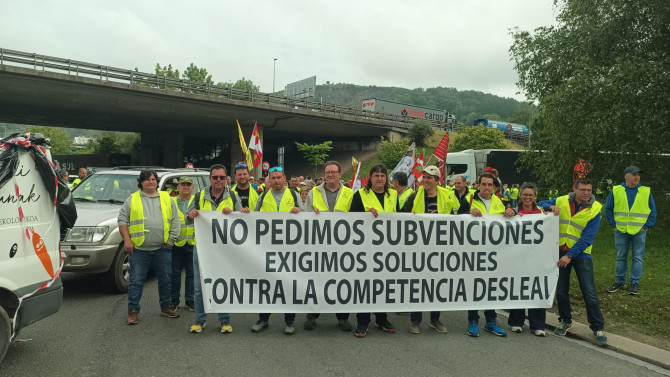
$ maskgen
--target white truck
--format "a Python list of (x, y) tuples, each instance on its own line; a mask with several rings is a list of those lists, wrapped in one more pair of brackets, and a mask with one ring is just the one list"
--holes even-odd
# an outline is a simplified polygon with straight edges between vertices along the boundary
[[(0, 361), (2, 360), (9, 346), (21, 329), (58, 311), (62, 303), (63, 289), (58, 272), (60, 261), (59, 243), (61, 230), (59, 215), (55, 209), (54, 199), (49, 194), (45, 180), (38, 170), (37, 158), (45, 162), (51, 160), (47, 145), (37, 147), (24, 139), (25, 145), (17, 145), (8, 138), (0, 141), (0, 239), (4, 242), (0, 243)], [(51, 187), (55, 191), (57, 186), (52, 179)], [(51, 177), (55, 178), (55, 172), (49, 172)], [(39, 152), (43, 155), (35, 157)]]
[(518, 159), (527, 151), (519, 150), (485, 149), (477, 150), (469, 149), (459, 152), (451, 152), (447, 154), (447, 163), (446, 172), (448, 179), (453, 179), (457, 176), (464, 176), (467, 181), (474, 183), (478, 177), (483, 173), (486, 167), (491, 167), (498, 171), (500, 178), (503, 183), (511, 184), (527, 182), (536, 182), (536, 176), (529, 170), (518, 164)]

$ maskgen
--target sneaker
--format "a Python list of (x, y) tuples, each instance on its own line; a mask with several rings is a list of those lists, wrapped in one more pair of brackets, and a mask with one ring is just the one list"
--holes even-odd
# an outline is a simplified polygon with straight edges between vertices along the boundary
[(185, 303), (185, 307), (188, 311), (193, 312), (195, 311), (194, 302), (192, 301), (186, 301)]
[(597, 344), (601, 346), (607, 345), (607, 338), (604, 333), (604, 331), (600, 330), (601, 331), (596, 331), (593, 333), (596, 339)]
[(229, 321), (226, 321), (221, 323), (221, 333), (226, 334), (232, 333), (233, 331), (233, 329)]
[(440, 321), (430, 322), (430, 327), (434, 329), (436, 331), (440, 333), (446, 334), (448, 331), (446, 327)]
[(268, 321), (259, 320), (252, 326), (251, 331), (254, 332), (260, 332), (262, 331), (269, 326), (269, 325)]
[(177, 318), (180, 316), (179, 315), (172, 305), (171, 303), (168, 307), (164, 308), (161, 309), (161, 315), (165, 316), (169, 318)]
[(467, 332), (469, 336), (474, 337), (478, 337), (479, 335), (478, 321), (470, 321), (468, 325), (468, 330)]
[(290, 323), (287, 322), (285, 325), (284, 334), (289, 335), (293, 335), (295, 332), (295, 328), (292, 322)]
[(606, 290), (610, 293), (613, 293), (624, 287), (624, 284), (615, 282)]
[(637, 283), (630, 283), (629, 292), (630, 295), (637, 295), (639, 292), (639, 284)]
[(355, 336), (359, 338), (363, 338), (367, 335), (368, 329), (367, 325), (364, 325), (360, 323), (357, 325), (357, 329), (355, 331)]
[(523, 331), (521, 326), (512, 326), (511, 329), (512, 332), (517, 333), (522, 333), (522, 331)]
[(395, 327), (387, 320), (389, 319), (384, 319), (383, 321), (375, 323), (375, 326), (386, 332), (393, 333), (397, 332), (396, 331)]
[(306, 320), (306, 321), (304, 324), (304, 329), (307, 330), (313, 330), (316, 326), (316, 316), (312, 314), (308, 314)]
[(134, 309), (130, 309), (132, 310), (128, 310), (127, 324), (130, 325), (134, 325), (138, 323), (138, 311)]
[(545, 337), (546, 335), (545, 331), (543, 330), (532, 330), (533, 334), (540, 337)]
[(496, 321), (491, 321), (485, 325), (484, 330), (498, 336), (505, 337), (507, 335), (506, 331), (501, 328), (497, 325)]
[(190, 333), (200, 333), (202, 330), (206, 325), (207, 324), (203, 321), (196, 321), (195, 324), (190, 327)]
[(352, 330), (352, 326), (350, 322), (346, 319), (339, 319), (338, 322), (338, 327), (343, 331), (348, 332)]
[(562, 335), (560, 336), (566, 335), (567, 331), (572, 327), (572, 323), (568, 323), (561, 321), (559, 325), (559, 326), (554, 329), (554, 333), (557, 335)]
[(413, 322), (409, 328), (409, 332), (413, 334), (419, 334), (420, 332), (420, 323), (418, 322)]

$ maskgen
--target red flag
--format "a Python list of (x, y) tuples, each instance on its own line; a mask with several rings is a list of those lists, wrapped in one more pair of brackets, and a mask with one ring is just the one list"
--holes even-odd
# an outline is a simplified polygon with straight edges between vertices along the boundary
[(256, 122), (249, 144), (249, 149), (254, 149), (254, 159), (253, 164), (254, 164), (253, 168), (255, 168), (261, 164), (262, 164), (262, 157), (263, 155), (258, 128)]
[(424, 158), (423, 151), (422, 151), (419, 157), (416, 158), (412, 173), (414, 176), (416, 180), (420, 182), (422, 179), (423, 170), (424, 166)]
[(433, 156), (437, 158), (437, 159), (441, 161), (445, 161), (447, 156), (449, 140), (449, 134), (447, 131), (437, 147), (433, 153)]
[(370, 177), (368, 176), (361, 178), (361, 188), (364, 188), (367, 184), (368, 181)]

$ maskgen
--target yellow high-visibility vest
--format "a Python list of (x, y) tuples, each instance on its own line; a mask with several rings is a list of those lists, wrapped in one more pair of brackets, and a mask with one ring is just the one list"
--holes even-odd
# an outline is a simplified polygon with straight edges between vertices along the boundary
[(651, 212), (649, 205), (650, 188), (645, 186), (640, 186), (633, 204), (630, 209), (625, 187), (619, 185), (612, 188), (614, 203), (613, 213), (617, 229), (622, 233), (627, 233), (633, 235), (638, 233), (646, 223), (648, 217)]
[[(334, 208), (334, 212), (348, 212), (350, 208), (353, 196), (353, 190), (345, 186), (342, 186), (338, 195)], [(316, 208), (320, 211), (329, 211), (327, 203), (322, 193), (318, 188), (312, 189), (313, 195), (313, 207)]]
[[(205, 211), (212, 211), (212, 202), (208, 200), (205, 200), (205, 189), (200, 191), (199, 204), (199, 209)], [(217, 207), (215, 211), (221, 211), (226, 208), (234, 209), (234, 204), (232, 199), (230, 195), (221, 201)]]
[(261, 197), (262, 203), (259, 211), (266, 212), (290, 212), (291, 209), (297, 206), (292, 193), (290, 189), (286, 188), (281, 198), (279, 206), (277, 204), (271, 191), (271, 190), (266, 193)]
[[(578, 241), (581, 236), (582, 232), (590, 220), (596, 217), (600, 212), (602, 206), (599, 202), (595, 201), (591, 207), (577, 212), (573, 217), (571, 213), (571, 207), (569, 201), (569, 194), (556, 198), (556, 206), (560, 208), (559, 221), (559, 246), (564, 244), (570, 248)], [(592, 245), (584, 249), (584, 253), (591, 255)]]
[(413, 193), (414, 193), (414, 190), (408, 187), (399, 195), (398, 199), (399, 203), (399, 207), (402, 208), (404, 205), (408, 197)]
[(468, 200), (470, 204), (471, 209), (475, 208), (479, 209), (482, 214), (504, 214), (506, 208), (500, 199), (496, 195), (492, 195), (491, 200), (490, 207), (488, 212), (484, 203), (480, 200), (474, 200), (474, 193), (469, 195)]
[[(185, 221), (185, 216), (179, 208), (177, 204), (178, 197), (172, 197), (178, 212), (181, 226), (180, 233), (178, 238), (175, 242), (175, 246), (182, 246), (187, 243), (190, 245), (196, 245), (194, 234), (194, 227), (193, 223), (187, 225)], [(186, 208), (189, 208), (194, 199), (194, 195), (191, 195)]]
[[(248, 208), (252, 209), (251, 210), (255, 209), (257, 201), (259, 197), (259, 195), (257, 191), (253, 189), (253, 186), (249, 185), (249, 204)], [(237, 184), (236, 184), (231, 187), (232, 192), (233, 191), (239, 195), (238, 191), (237, 190)]]
[(378, 212), (396, 212), (396, 208), (398, 197), (397, 192), (393, 189), (389, 189), (388, 193), (384, 195), (384, 207), (382, 208), (381, 204), (378, 199), (375, 193), (372, 189), (368, 190), (364, 189), (359, 190), (362, 202), (366, 211), (373, 207)]
[[(456, 198), (453, 191), (439, 186), (437, 186), (437, 206), (439, 214), (452, 214), (454, 210), (458, 210), (460, 207), (460, 203)], [(425, 213), (425, 190), (423, 186), (419, 187), (415, 196), (412, 209), (412, 213)]]
[[(139, 190), (131, 194), (129, 225), (129, 231), (131, 240), (136, 247), (142, 245), (145, 240), (145, 233), (149, 231), (144, 228), (144, 224), (145, 220), (142, 202)], [(166, 192), (158, 192), (160, 200), (160, 205), (163, 222), (164, 244), (168, 240), (170, 229), (170, 222), (172, 218), (172, 204), (169, 196)]]

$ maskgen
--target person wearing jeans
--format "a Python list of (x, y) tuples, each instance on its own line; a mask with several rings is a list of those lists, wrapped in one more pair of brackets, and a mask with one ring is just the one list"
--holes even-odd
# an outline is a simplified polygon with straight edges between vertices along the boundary
[(639, 185), (641, 170), (635, 166), (629, 166), (624, 171), (625, 182), (613, 188), (608, 195), (605, 207), (605, 215), (609, 225), (614, 229), (615, 245), (617, 251), (615, 280), (612, 286), (608, 288), (608, 292), (613, 293), (624, 287), (628, 266), (627, 262), (629, 250), (632, 250), (632, 260), (629, 284), (629, 294), (638, 295), (640, 279), (642, 272), (647, 230), (655, 225), (657, 213), (654, 201), (649, 187)]

